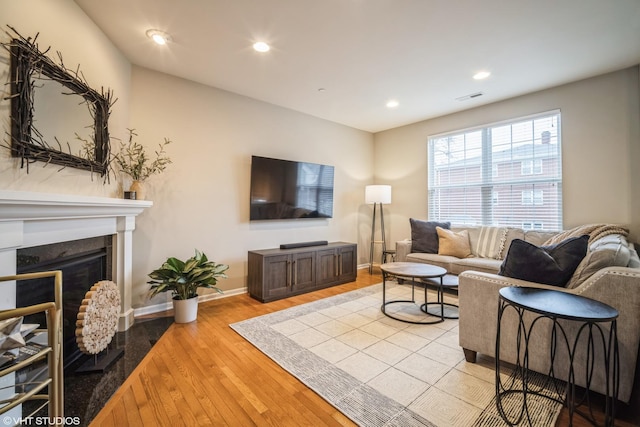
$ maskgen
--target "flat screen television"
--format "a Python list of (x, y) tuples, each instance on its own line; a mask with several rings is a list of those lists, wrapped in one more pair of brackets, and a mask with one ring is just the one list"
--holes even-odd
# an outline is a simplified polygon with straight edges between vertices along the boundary
[(256, 156), (252, 156), (251, 169), (250, 214), (250, 220), (271, 220), (317, 218), (331, 218), (333, 213), (334, 166), (269, 158)]

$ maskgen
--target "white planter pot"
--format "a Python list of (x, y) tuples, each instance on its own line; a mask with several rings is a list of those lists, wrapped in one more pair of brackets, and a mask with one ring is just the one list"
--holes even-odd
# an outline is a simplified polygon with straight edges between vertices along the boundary
[(186, 300), (173, 300), (174, 314), (174, 318), (176, 323), (189, 323), (195, 321), (197, 317), (198, 303), (198, 298), (194, 297)]

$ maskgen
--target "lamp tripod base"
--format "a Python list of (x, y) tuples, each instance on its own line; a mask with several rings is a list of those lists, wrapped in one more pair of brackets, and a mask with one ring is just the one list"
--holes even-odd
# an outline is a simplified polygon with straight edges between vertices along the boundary
[[(384, 222), (384, 217), (383, 212), (382, 203), (374, 203), (371, 233), (369, 265), (369, 274), (373, 274), (373, 264), (375, 245), (377, 243), (381, 243), (382, 247), (381, 264), (383, 264), (385, 259), (386, 249), (386, 237)], [(381, 230), (382, 240), (378, 241), (375, 240), (375, 235), (376, 213), (379, 204), (380, 214)]]

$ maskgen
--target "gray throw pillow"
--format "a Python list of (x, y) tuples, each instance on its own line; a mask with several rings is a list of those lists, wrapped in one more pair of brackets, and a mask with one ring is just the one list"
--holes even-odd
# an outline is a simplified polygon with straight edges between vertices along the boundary
[(597, 272), (602, 269), (611, 266), (617, 266), (626, 267), (629, 263), (631, 255), (626, 238), (618, 234), (604, 236), (594, 242), (590, 245), (585, 257), (578, 266), (572, 277), (567, 285), (569, 289), (575, 288), (586, 281)]
[(589, 236), (569, 238), (555, 245), (545, 246), (538, 246), (520, 239), (514, 239), (502, 264), (498, 274), (504, 276), (532, 282), (564, 287), (567, 283), (586, 254)]
[(450, 222), (446, 222), (426, 221), (410, 218), (412, 245), (411, 252), (430, 253), (437, 254), (439, 247), (439, 238), (436, 229), (438, 227), (445, 229), (450, 229)]

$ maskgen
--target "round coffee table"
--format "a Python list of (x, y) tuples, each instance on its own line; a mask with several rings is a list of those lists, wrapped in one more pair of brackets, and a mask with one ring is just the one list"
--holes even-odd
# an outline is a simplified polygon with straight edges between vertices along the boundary
[(435, 316), (440, 316), (446, 319), (459, 319), (459, 307), (455, 304), (444, 302), (444, 289), (458, 289), (458, 277), (447, 273), (444, 277), (440, 277), (439, 281), (434, 279), (423, 281), (427, 284), (431, 284), (433, 286), (437, 286), (437, 293), (438, 297), (437, 302), (429, 302), (422, 305), (421, 310), (426, 312)]
[[(415, 297), (415, 284), (422, 284), (424, 291), (424, 304), (428, 304), (427, 299), (427, 286), (416, 280), (431, 279), (439, 278), (442, 285), (442, 279), (447, 273), (446, 269), (440, 267), (427, 264), (408, 262), (393, 262), (380, 265), (383, 275), (383, 302), (381, 308), (382, 313), (393, 319), (414, 324), (431, 324), (443, 322), (445, 320), (444, 311), (444, 303), (440, 295), (438, 299), (441, 306), (440, 314), (436, 315), (426, 312), (427, 315), (439, 317), (435, 320), (418, 321), (401, 318), (386, 312), (386, 306), (390, 304), (405, 303), (411, 303), (416, 304)], [(409, 279), (411, 283), (411, 300), (400, 300), (386, 301), (386, 281), (389, 276)]]

